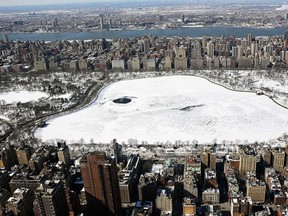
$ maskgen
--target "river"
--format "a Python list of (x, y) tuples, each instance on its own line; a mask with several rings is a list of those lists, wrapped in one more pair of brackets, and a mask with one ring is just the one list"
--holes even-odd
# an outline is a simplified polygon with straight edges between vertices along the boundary
[(185, 28), (175, 29), (139, 30), (126, 30), (104, 31), (88, 32), (66, 33), (7, 33), (9, 40), (14, 40), (24, 41), (29, 40), (33, 41), (40, 40), (48, 41), (63, 40), (76, 40), (81, 39), (86, 40), (95, 39), (99, 39), (106, 38), (104, 39), (121, 38), (129, 38), (146, 35), (167, 36), (167, 37), (178, 36), (183, 37), (188, 36), (193, 37), (214, 36), (218, 37), (222, 35), (229, 36), (233, 35), (236, 37), (246, 37), (250, 33), (254, 36), (267, 36), (284, 35), (287, 28), (283, 27), (279, 28), (251, 28), (229, 27), (218, 27), (212, 26), (210, 27), (199, 27)]

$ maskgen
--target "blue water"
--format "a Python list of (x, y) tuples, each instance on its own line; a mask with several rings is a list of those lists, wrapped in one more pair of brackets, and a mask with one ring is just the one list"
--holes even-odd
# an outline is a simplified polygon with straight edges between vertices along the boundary
[(7, 33), (9, 40), (18, 40), (23, 41), (30, 40), (34, 41), (39, 40), (49, 41), (60, 40), (76, 40), (81, 39), (85, 40), (94, 39), (99, 39), (106, 38), (104, 39), (121, 38), (129, 38), (146, 35), (167, 36), (167, 37), (178, 36), (183, 37), (187, 36), (196, 37), (201, 37), (205, 36), (209, 37), (216, 36), (218, 37), (222, 35), (229, 36), (233, 35), (236, 37), (246, 37), (250, 33), (254, 36), (270, 36), (283, 35), (287, 28), (269, 28), (265, 29), (253, 28), (222, 27), (201, 27), (197, 28), (187, 28), (175, 29), (153, 30), (131, 30), (109, 31), (86, 32), (70, 33)]

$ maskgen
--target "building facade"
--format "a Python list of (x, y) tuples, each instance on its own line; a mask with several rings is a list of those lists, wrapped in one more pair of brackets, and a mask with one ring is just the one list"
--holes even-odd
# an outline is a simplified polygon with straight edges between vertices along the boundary
[(115, 157), (109, 159), (104, 152), (93, 152), (85, 155), (81, 160), (81, 171), (82, 175), (87, 199), (88, 209), (88, 214), (92, 216), (95, 211), (99, 212), (99, 215), (121, 215), (121, 202), (116, 162)]

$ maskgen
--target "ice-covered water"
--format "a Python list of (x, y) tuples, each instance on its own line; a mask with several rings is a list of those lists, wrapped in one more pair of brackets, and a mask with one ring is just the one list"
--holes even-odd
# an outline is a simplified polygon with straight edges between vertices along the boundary
[[(281, 107), (265, 96), (258, 96), (252, 93), (235, 92), (211, 83), (205, 79), (189, 76), (172, 76), (164, 77), (129, 80), (113, 83), (101, 91), (97, 100), (90, 106), (79, 111), (50, 120), (47, 127), (36, 130), (35, 136), (44, 140), (64, 139), (68, 142), (77, 142), (81, 139), (88, 143), (92, 139), (97, 142), (109, 143), (114, 138), (121, 142), (131, 138), (150, 143), (180, 140), (185, 141), (197, 140), (201, 143), (210, 143), (215, 139), (219, 142), (223, 140), (233, 141), (237, 140), (253, 142), (258, 141), (267, 141), (278, 137), (288, 130), (288, 110)], [(130, 98), (132, 102), (125, 104), (114, 103), (113, 100), (122, 97)]]

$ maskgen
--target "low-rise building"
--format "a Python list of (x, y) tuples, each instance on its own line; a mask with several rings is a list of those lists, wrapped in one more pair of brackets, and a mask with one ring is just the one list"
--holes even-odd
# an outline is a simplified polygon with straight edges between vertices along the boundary
[(256, 178), (256, 174), (253, 172), (247, 172), (246, 179), (246, 195), (252, 199), (253, 203), (264, 203), (265, 201), (266, 189), (266, 183)]
[(33, 215), (33, 207), (34, 195), (33, 191), (30, 190), (25, 188), (19, 188), (14, 191), (13, 196), (8, 199), (6, 206), (6, 211), (9, 212), (9, 211), (13, 212), (14, 215)]
[(204, 190), (202, 194), (202, 201), (203, 203), (214, 204), (218, 204), (220, 201), (220, 193), (219, 189), (211, 188), (207, 188), (209, 189)]
[(184, 197), (183, 200), (183, 215), (196, 215), (196, 204), (195, 200), (187, 197)]
[(165, 212), (166, 213), (171, 214), (173, 210), (172, 199), (172, 191), (170, 189), (166, 188), (167, 189), (160, 189), (157, 191), (157, 195), (155, 203), (156, 203), (156, 208), (160, 210), (161, 212)]

